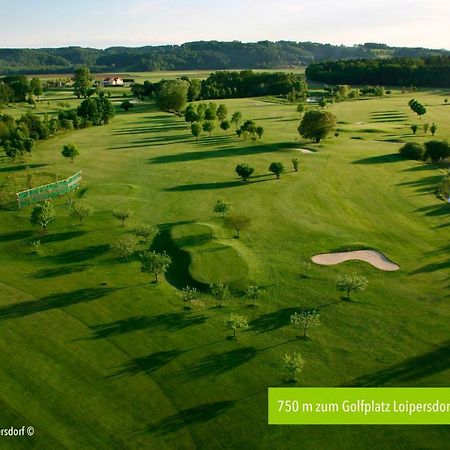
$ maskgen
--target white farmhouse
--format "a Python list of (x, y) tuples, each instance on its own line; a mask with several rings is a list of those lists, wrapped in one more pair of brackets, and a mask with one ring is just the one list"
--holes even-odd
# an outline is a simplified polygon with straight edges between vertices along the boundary
[(124, 84), (124, 82), (122, 78), (118, 77), (106, 77), (108, 78), (104, 78), (102, 83), (104, 87), (105, 86), (123, 86)]

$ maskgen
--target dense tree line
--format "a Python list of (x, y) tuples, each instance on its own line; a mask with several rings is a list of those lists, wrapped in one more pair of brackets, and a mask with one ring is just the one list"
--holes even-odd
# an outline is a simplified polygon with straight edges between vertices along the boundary
[(303, 75), (283, 72), (258, 72), (250, 70), (242, 71), (218, 71), (211, 73), (209, 77), (203, 80), (193, 79), (183, 77), (179, 80), (165, 80), (155, 83), (146, 81), (142, 84), (136, 84), (131, 87), (134, 95), (140, 98), (151, 97), (162, 103), (162, 109), (177, 110), (171, 107), (167, 107), (162, 100), (170, 90), (173, 98), (176, 92), (183, 95), (187, 101), (191, 101), (224, 98), (239, 98), (270, 95), (283, 95), (292, 97), (293, 101), (306, 97), (307, 85)]
[(450, 87), (450, 56), (438, 56), (425, 58), (395, 58), (371, 60), (367, 59), (331, 61), (311, 64), (306, 71), (307, 79), (329, 83), (348, 83), (360, 85), (370, 84), (381, 85), (408, 86)]
[(31, 154), (35, 141), (47, 139), (62, 130), (68, 130), (84, 128), (94, 125), (100, 125), (108, 123), (115, 113), (115, 109), (110, 100), (103, 96), (85, 99), (76, 110), (61, 111), (57, 116), (44, 115), (43, 118), (29, 111), (18, 119), (6, 114), (0, 114), (0, 145), (4, 148), (5, 154), (14, 161), (20, 155)]
[(39, 97), (44, 92), (39, 78), (33, 78), (30, 80), (25, 75), (16, 75), (14, 76), (7, 76), (0, 79), (0, 105), (3, 104), (26, 101), (29, 97), (35, 95)]
[(113, 47), (102, 50), (89, 48), (75, 47), (36, 49), (0, 49), (0, 73), (72, 73), (77, 66), (88, 65), (93, 72), (116, 71), (192, 70), (196, 69), (207, 70), (232, 69), (293, 67), (310, 64), (315, 61), (339, 59), (376, 58), (380, 56), (405, 57), (423, 57), (448, 54), (446, 50), (434, 50), (419, 48), (388, 47), (384, 44), (371, 43), (353, 46), (334, 45), (309, 42), (299, 42), (281, 41), (277, 42), (263, 41), (254, 43), (205, 41), (177, 45), (147, 46), (137, 48), (121, 47)]

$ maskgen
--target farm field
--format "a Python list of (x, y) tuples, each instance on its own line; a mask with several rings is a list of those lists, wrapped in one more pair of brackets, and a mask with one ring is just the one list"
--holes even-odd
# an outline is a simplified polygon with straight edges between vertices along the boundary
[[(379, 99), (339, 102), (327, 108), (337, 116), (339, 134), (314, 145), (298, 136), (299, 115), (294, 105), (260, 98), (217, 100), (266, 128), (260, 141), (244, 140), (218, 129), (195, 140), (183, 119), (157, 110), (152, 102), (139, 102), (127, 113), (119, 111), (109, 125), (61, 134), (36, 146), (32, 158), (12, 164), (4, 158), (0, 165), (0, 188), (28, 170), (38, 178), (49, 172), (67, 176), (82, 169), (84, 183), (72, 199), (93, 206), (94, 214), (82, 228), (69, 214), (68, 196), (55, 201), (57, 218), (45, 235), (29, 223), (30, 208), (0, 211), (0, 423), (35, 426), (35, 436), (27, 440), (8, 439), (8, 448), (227, 449), (261, 449), (320, 448), (439, 449), (450, 439), (449, 427), (367, 426), (267, 426), (267, 387), (287, 386), (281, 360), (287, 352), (300, 352), (306, 362), (297, 386), (448, 386), (450, 378), (450, 240), (450, 206), (433, 194), (445, 172), (437, 166), (401, 159), (397, 154), (402, 142), (431, 140), (421, 129), (413, 136), (409, 127), (413, 123), (438, 123), (437, 139), (450, 139), (450, 107), (442, 102), (449, 92), (424, 90)], [(152, 248), (169, 252), (174, 262), (158, 284), (139, 270), (139, 250), (125, 263), (109, 247), (115, 240), (131, 234), (134, 223), (157, 224), (161, 231)], [(384, 272), (364, 262), (352, 261), (333, 266), (312, 265), (310, 278), (303, 277), (303, 263), (314, 255), (348, 247), (375, 248), (401, 267), (397, 272)], [(238, 240), (212, 209), (218, 198), (231, 202), (234, 213), (246, 213), (254, 221)], [(302, 307), (320, 307), (321, 326), (310, 332), (311, 340), (300, 340), (289, 323), (290, 315)], [(369, 287), (348, 303), (335, 288), (335, 276), (356, 271), (369, 279)], [(233, 298), (220, 309), (199, 281), (232, 280)], [(67, 91), (48, 92), (35, 113), (54, 112), (59, 101), (78, 103)], [(238, 340), (230, 340), (224, 322), (232, 312), (247, 316), (249, 328), (238, 332)], [(184, 306), (180, 289), (193, 284), (204, 290), (190, 311)], [(243, 161), (256, 168), (249, 183), (240, 182), (233, 169)], [(60, 153), (63, 144), (74, 142), (81, 151), (74, 163), (66, 162)], [(250, 283), (261, 287), (263, 296), (253, 308), (243, 293)], [(420, 121), (407, 106), (413, 96), (425, 104), (429, 112)], [(112, 216), (112, 209), (127, 208), (133, 213), (125, 228)], [(278, 181), (267, 169), (272, 160), (283, 162), (288, 170)], [(29, 107), (19, 105), (2, 111), (18, 116)], [(300, 158), (300, 172), (291, 171), (291, 158)], [(30, 242), (40, 239), (40, 250), (35, 252)], [(122, 99), (120, 92), (113, 100), (117, 106)]]

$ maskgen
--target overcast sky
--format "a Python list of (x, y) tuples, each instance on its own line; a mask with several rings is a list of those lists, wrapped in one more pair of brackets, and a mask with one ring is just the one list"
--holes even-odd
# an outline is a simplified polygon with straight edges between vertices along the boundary
[(349, 45), (367, 42), (380, 42), (396, 46), (415, 46), (450, 49), (450, 0), (342, 0), (338, 1), (320, 0), (220, 0), (20, 0), (0, 0), (0, 47), (53, 47), (75, 45), (103, 48), (116, 45), (136, 46), (172, 43), (176, 44), (198, 40), (237, 40), (249, 42), (263, 40), (313, 41), (317, 42)]

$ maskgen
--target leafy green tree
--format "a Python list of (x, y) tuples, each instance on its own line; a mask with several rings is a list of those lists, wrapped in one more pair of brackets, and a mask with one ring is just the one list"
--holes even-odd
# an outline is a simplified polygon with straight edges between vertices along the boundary
[(78, 219), (80, 222), (80, 226), (84, 226), (85, 222), (85, 220), (93, 214), (93, 210), (91, 206), (87, 205), (83, 205), (76, 202), (73, 202), (70, 207), (70, 215), (74, 218)]
[(272, 162), (269, 167), (269, 171), (273, 173), (276, 177), (278, 179), (280, 179), (281, 176), (285, 171), (284, 165), (280, 162)]
[(218, 199), (213, 209), (213, 212), (221, 214), (224, 219), (226, 213), (228, 213), (231, 209), (231, 204), (221, 199)]
[(83, 66), (76, 69), (74, 74), (73, 81), (73, 86), (75, 95), (79, 98), (83, 97), (87, 98), (87, 92), (92, 86), (93, 78), (88, 67), (87, 66)]
[(449, 104), (448, 103), (448, 98), (445, 98), (444, 101), (445, 105)]
[(224, 219), (224, 224), (226, 227), (235, 231), (235, 237), (238, 238), (240, 237), (240, 232), (250, 227), (252, 220), (250, 217), (243, 215), (230, 215)]
[(197, 121), (199, 122), (203, 122), (205, 119), (205, 117), (206, 111), (208, 107), (209, 106), (204, 103), (201, 103), (197, 105), (197, 113), (198, 117)]
[(220, 128), (227, 133), (228, 133), (228, 129), (230, 128), (230, 122), (227, 120), (225, 120), (220, 123)]
[(302, 338), (307, 339), (307, 331), (312, 328), (318, 327), (320, 324), (320, 311), (317, 309), (307, 309), (305, 308), (298, 312), (296, 312), (290, 317), (290, 321), (293, 328), (302, 333)]
[(109, 123), (110, 119), (114, 117), (115, 113), (115, 109), (112, 103), (105, 95), (100, 97), (90, 98), (83, 100), (77, 109), (76, 115), (83, 119), (86, 122), (90, 122), (94, 125), (100, 125)]
[(157, 226), (153, 225), (142, 224), (137, 226), (133, 229), (133, 234), (137, 237), (141, 239), (146, 244), (157, 236), (159, 235), (159, 230)]
[(322, 98), (318, 103), (318, 104), (321, 108), (325, 108), (327, 104), (327, 102), (325, 98)]
[(298, 172), (299, 170), (300, 164), (300, 160), (297, 158), (293, 158), (291, 161), (293, 165), (294, 171)]
[(336, 117), (331, 113), (327, 111), (312, 110), (305, 113), (298, 128), (298, 130), (301, 136), (307, 139), (313, 139), (317, 143), (319, 143), (321, 139), (325, 138), (329, 133), (335, 129), (336, 125)]
[(219, 307), (222, 307), (224, 302), (229, 301), (231, 298), (229, 287), (221, 282), (218, 283), (210, 285), (210, 290), (212, 295), (218, 303)]
[(245, 140), (250, 133), (251, 137), (255, 136), (257, 127), (255, 122), (251, 120), (246, 120), (240, 128), (241, 132), (241, 134)]
[(300, 115), (305, 111), (305, 107), (304, 103), (299, 103), (297, 106), (296, 110)]
[(130, 218), (131, 214), (131, 212), (127, 210), (118, 209), (114, 209), (112, 213), (113, 217), (121, 221), (121, 226), (125, 228), (126, 220)]
[(183, 80), (164, 80), (159, 83), (159, 88), (156, 93), (155, 99), (158, 106), (163, 110), (180, 114), (185, 109), (187, 101), (188, 83)]
[(428, 123), (424, 123), (423, 126), (424, 133), (427, 134), (428, 128), (429, 130), (429, 125)]
[(235, 111), (237, 112), (234, 112), (231, 118), (231, 123), (234, 123), (236, 128), (237, 129), (242, 119), (242, 113), (239, 111)]
[(283, 362), (283, 366), (286, 370), (288, 374), (287, 382), (297, 382), (298, 378), (304, 367), (305, 363), (300, 353), (293, 352), (292, 354), (288, 353), (284, 355)]
[(430, 130), (432, 134), (432, 136), (434, 136), (437, 130), (437, 125), (435, 123), (431, 123), (433, 124), (431, 125)]
[(134, 106), (129, 100), (126, 100), (121, 103), (120, 107), (126, 112)]
[(248, 299), (252, 301), (252, 305), (255, 306), (256, 306), (256, 300), (257, 302), (260, 298), (260, 291), (258, 286), (256, 285), (250, 285), (246, 290), (246, 295)]
[(250, 164), (245, 163), (241, 163), (236, 166), (235, 171), (239, 177), (241, 177), (244, 181), (248, 181), (248, 180), (254, 172), (254, 168), (249, 165)]
[(135, 252), (136, 248), (136, 241), (134, 237), (130, 236), (126, 236), (119, 239), (111, 245), (111, 248), (116, 251), (119, 257), (124, 260), (127, 261), (130, 256)]
[(42, 96), (43, 92), (42, 84), (40, 78), (36, 77), (33, 77), (30, 81), (30, 90), (32, 94), (38, 97), (38, 100), (40, 100), (40, 96)]
[(217, 109), (216, 115), (217, 115), (218, 120), (222, 122), (227, 118), (228, 114), (228, 110), (225, 104), (220, 104)]
[(11, 162), (16, 162), (16, 159), (18, 155), (20, 152), (19, 148), (17, 147), (9, 141), (7, 141), (3, 143), (6, 156), (7, 156), (13, 161)]
[(207, 120), (203, 122), (202, 127), (203, 131), (206, 132), (211, 136), (211, 134), (215, 127), (215, 123), (211, 120)]
[(189, 102), (195, 101), (199, 99), (201, 92), (201, 80), (199, 79), (190, 79), (186, 81), (188, 81), (189, 85), (188, 89), (187, 98)]
[(264, 128), (261, 126), (257, 126), (256, 129), (256, 134), (257, 134), (259, 139), (261, 139), (264, 133)]
[(70, 159), (73, 164), (75, 158), (79, 155), (79, 151), (76, 145), (71, 143), (63, 146), (61, 153), (63, 157)]
[(159, 282), (158, 281), (158, 276), (165, 273), (168, 269), (172, 261), (171, 257), (165, 252), (161, 253), (158, 253), (154, 251), (143, 252), (140, 256), (141, 260), (141, 266), (140, 268), (141, 272), (151, 274), (155, 277), (155, 283)]
[(414, 112), (421, 118), (427, 111), (426, 107), (415, 99), (411, 99), (408, 103), (412, 111)]
[(400, 155), (408, 159), (417, 160), (422, 160), (425, 152), (425, 149), (423, 145), (419, 143), (407, 142), (409, 143), (404, 144), (399, 150)]
[(425, 147), (424, 160), (430, 160), (435, 163), (439, 162), (443, 159), (450, 157), (450, 146), (447, 141), (432, 140), (425, 143)]
[(184, 114), (185, 121), (191, 123), (197, 122), (199, 118), (197, 111), (197, 109), (194, 104), (189, 104), (186, 108)]
[(419, 127), (417, 124), (412, 124), (410, 127), (414, 135), (415, 135)]
[(199, 296), (199, 293), (197, 289), (193, 287), (187, 286), (186, 287), (182, 289), (182, 297), (184, 302), (190, 305), (191, 305), (193, 301), (197, 300)]
[(191, 132), (194, 137), (195, 137), (197, 141), (200, 135), (202, 131), (202, 125), (197, 122), (195, 122), (191, 124)]
[(45, 233), (49, 224), (54, 221), (56, 216), (54, 207), (52, 203), (48, 200), (44, 201), (44, 202), (36, 204), (33, 208), (31, 212), (30, 221), (32, 225), (38, 225), (42, 227), (44, 232)]
[(237, 338), (236, 334), (237, 330), (244, 328), (248, 328), (248, 322), (245, 316), (232, 313), (231, 313), (228, 319), (224, 321), (225, 324), (227, 328), (232, 330), (233, 332), (232, 338), (235, 339)]
[(338, 291), (346, 292), (347, 300), (350, 300), (350, 292), (359, 292), (363, 291), (367, 288), (368, 282), (367, 277), (361, 276), (356, 273), (341, 275), (336, 278), (336, 287)]
[(205, 111), (205, 120), (208, 121), (212, 121), (216, 120), (217, 116), (217, 106), (215, 103), (211, 102), (210, 102), (207, 107)]

